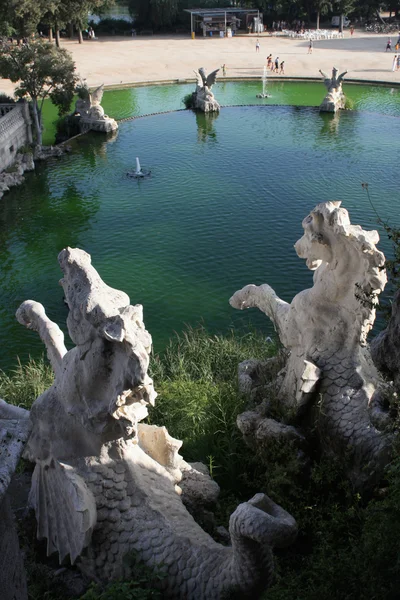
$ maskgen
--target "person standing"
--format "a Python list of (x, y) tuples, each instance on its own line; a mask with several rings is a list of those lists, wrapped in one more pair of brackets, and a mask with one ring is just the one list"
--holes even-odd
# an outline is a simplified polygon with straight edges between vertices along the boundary
[(392, 66), (392, 72), (394, 72), (396, 70), (397, 66), (397, 60), (398, 56), (396, 55), (395, 54), (393, 59)]
[(351, 24), (350, 31), (351, 36), (353, 36), (354, 30), (354, 26), (352, 25)]
[(257, 38), (256, 45), (256, 52), (259, 52), (260, 50), (260, 44), (258, 39)]
[(313, 50), (313, 42), (311, 38), (310, 37), (308, 49), (308, 54), (312, 54)]

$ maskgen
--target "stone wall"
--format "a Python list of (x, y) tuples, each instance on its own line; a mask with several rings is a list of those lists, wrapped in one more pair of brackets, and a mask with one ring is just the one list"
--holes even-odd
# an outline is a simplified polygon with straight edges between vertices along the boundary
[(29, 107), (27, 103), (23, 102), (15, 104), (4, 104), (0, 105), (0, 172), (10, 166), (15, 159), (18, 149), (28, 143), (32, 143), (32, 138), (31, 121), (29, 113)]

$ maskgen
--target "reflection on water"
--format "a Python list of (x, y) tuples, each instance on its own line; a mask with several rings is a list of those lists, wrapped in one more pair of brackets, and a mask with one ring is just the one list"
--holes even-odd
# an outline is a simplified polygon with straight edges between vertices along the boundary
[[(398, 141), (397, 118), (367, 113), (345, 111), (337, 117), (320, 115), (317, 108), (263, 106), (259, 107), (224, 108), (218, 116), (200, 116), (188, 111), (154, 116), (121, 123), (117, 136), (109, 139), (93, 133), (74, 140), (72, 153), (42, 165), (34, 173), (26, 175), (26, 183), (3, 197), (0, 218), (0, 328), (7, 343), (0, 347), (0, 368), (11, 368), (19, 354), (23, 360), (43, 352), (37, 336), (18, 325), (13, 315), (21, 302), (29, 298), (43, 302), (50, 317), (64, 327), (67, 314), (57, 282), (62, 275), (57, 262), (58, 252), (67, 245), (80, 247), (90, 253), (94, 264), (108, 285), (127, 291), (133, 303), (143, 303), (145, 324), (153, 336), (156, 351), (160, 350), (174, 332), (202, 320), (211, 331), (226, 331), (229, 327), (248, 328), (249, 321), (270, 336), (272, 325), (259, 311), (234, 311), (227, 302), (232, 293), (246, 284), (267, 282), (288, 302), (299, 291), (311, 285), (312, 274), (294, 252), (293, 245), (302, 234), (301, 221), (318, 202), (339, 199), (350, 212), (352, 222), (369, 229), (376, 228), (376, 218), (360, 185), (368, 181), (371, 195), (383, 219), (398, 225)], [(136, 155), (153, 174), (141, 184), (125, 176), (133, 168)], [(383, 236), (380, 248), (390, 254), (390, 242)]]
[(216, 141), (216, 131), (214, 125), (214, 123), (219, 116), (219, 112), (204, 113), (196, 112), (196, 121), (198, 133), (198, 142)]
[(338, 112), (334, 114), (324, 113), (320, 113), (321, 120), (324, 122), (321, 128), (321, 137), (325, 140), (327, 134), (331, 136), (337, 136), (339, 132), (339, 127), (340, 113)]

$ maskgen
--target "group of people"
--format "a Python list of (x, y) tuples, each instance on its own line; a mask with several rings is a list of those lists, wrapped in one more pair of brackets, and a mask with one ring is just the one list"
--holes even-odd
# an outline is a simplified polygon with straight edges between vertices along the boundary
[(279, 57), (276, 57), (274, 61), (273, 62), (272, 55), (271, 53), (267, 58), (267, 68), (272, 72), (274, 72), (280, 74), (284, 74), (285, 61), (283, 61), (279, 62)]
[(399, 71), (400, 69), (400, 54), (396, 55), (394, 55), (392, 65), (392, 71)]
[[(386, 52), (392, 50), (392, 42), (390, 37), (389, 37), (386, 44)], [(399, 33), (399, 37), (397, 41), (395, 46), (395, 50), (396, 52), (399, 51), (400, 45), (400, 31)]]
[[(272, 22), (272, 30), (275, 31), (281, 31), (290, 27), (290, 23), (283, 20), (282, 21)], [(300, 30), (305, 28), (305, 21), (295, 20), (291, 23), (292, 28), (296, 31), (300, 31)]]

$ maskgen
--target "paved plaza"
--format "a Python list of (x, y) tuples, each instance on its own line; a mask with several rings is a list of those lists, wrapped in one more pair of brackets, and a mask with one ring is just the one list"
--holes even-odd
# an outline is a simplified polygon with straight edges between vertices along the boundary
[[(203, 66), (209, 71), (226, 64), (226, 77), (261, 77), (267, 56), (271, 53), (274, 60), (278, 55), (280, 61), (285, 60), (285, 76), (270, 73), (271, 77), (286, 78), (296, 77), (319, 78), (319, 68), (329, 73), (334, 65), (341, 71), (349, 70), (346, 80), (362, 80), (400, 83), (400, 71), (392, 72), (392, 63), (397, 35), (392, 35), (393, 52), (385, 52), (387, 34), (368, 34), (360, 31), (351, 36), (349, 31), (345, 30), (343, 39), (315, 40), (312, 54), (308, 54), (308, 41), (264, 34), (258, 37), (260, 44), (260, 53), (256, 52), (256, 35), (246, 35), (229, 38), (209, 38), (197, 37), (193, 40), (188, 36), (104, 37), (78, 45), (77, 40), (62, 40), (62, 46), (71, 52), (76, 63), (77, 71), (91, 87), (101, 84), (114, 85), (157, 81), (194, 79), (193, 69)], [(4, 79), (0, 84), (0, 92), (12, 93), (14, 84)]]

